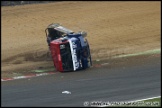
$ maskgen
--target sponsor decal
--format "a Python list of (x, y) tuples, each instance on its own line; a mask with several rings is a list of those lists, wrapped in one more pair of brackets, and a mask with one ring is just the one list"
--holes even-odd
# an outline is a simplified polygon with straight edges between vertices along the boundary
[(65, 45), (60, 45), (60, 49), (64, 49), (65, 47)]
[(79, 62), (77, 58), (77, 45), (74, 41), (76, 40), (70, 39), (69, 41), (72, 54), (73, 64), (74, 71), (79, 68), (80, 64), (79, 66)]
[(76, 50), (77, 46), (75, 42), (72, 42), (73, 51), (74, 57), (73, 55), (74, 59), (75, 67), (77, 70), (79, 67), (79, 63), (77, 59), (77, 55)]

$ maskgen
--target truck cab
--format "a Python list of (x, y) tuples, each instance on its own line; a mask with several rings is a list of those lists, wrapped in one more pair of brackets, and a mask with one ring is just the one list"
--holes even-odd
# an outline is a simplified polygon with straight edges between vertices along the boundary
[[(92, 64), (90, 50), (90, 48), (88, 42), (86, 38), (87, 34), (86, 32), (80, 32), (76, 33), (64, 27), (59, 24), (50, 24), (45, 31), (46, 31), (47, 41), (49, 48), (50, 49), (54, 65), (56, 69), (57, 70), (61, 72), (68, 71), (75, 71), (88, 68), (93, 65)], [(49, 36), (50, 38), (50, 39), (48, 38)], [(48, 29), (48, 34), (47, 32)]]

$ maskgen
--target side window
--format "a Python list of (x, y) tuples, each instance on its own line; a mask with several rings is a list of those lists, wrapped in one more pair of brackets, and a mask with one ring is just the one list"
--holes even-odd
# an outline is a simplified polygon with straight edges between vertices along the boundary
[(54, 33), (54, 31), (50, 28), (49, 27), (48, 32), (50, 34), (47, 34), (51, 37), (53, 37)]
[(63, 33), (62, 33), (58, 31), (57, 32), (57, 37), (62, 37)]
[(50, 39), (53, 40), (59, 37), (60, 37), (59, 34), (60, 33), (52, 28), (49, 28), (48, 31), (49, 34), (47, 35), (52, 38)]

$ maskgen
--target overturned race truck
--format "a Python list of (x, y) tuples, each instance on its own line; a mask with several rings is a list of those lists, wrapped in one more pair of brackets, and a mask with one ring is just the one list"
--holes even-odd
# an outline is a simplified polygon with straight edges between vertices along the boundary
[(45, 29), (46, 37), (47, 37), (47, 41), (52, 57), (54, 65), (57, 71), (63, 72), (70, 71), (75, 71), (88, 68), (92, 66), (91, 56), (90, 49), (87, 39), (85, 38), (87, 35), (87, 33), (83, 31), (81, 32), (76, 33), (64, 27), (58, 23), (52, 23)]

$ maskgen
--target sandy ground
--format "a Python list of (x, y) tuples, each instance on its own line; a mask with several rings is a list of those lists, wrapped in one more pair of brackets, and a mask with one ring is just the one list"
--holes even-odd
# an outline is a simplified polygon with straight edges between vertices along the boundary
[(161, 45), (161, 6), (160, 1), (152, 2), (154, 1), (137, 2), (133, 1), (129, 2), (125, 1), (115, 2), (111, 1), (85, 1), (87, 2), (79, 1), (68, 1), (66, 2), (61, 2), (42, 4), (38, 4), (10, 7), (12, 6), (5, 7), (1, 7), (1, 39), (2, 44), (1, 49), (1, 59), (2, 66), (1, 73), (2, 77), (6, 77), (8, 73), (9, 74), (16, 70), (35, 69), (41, 67), (53, 66), (53, 64), (49, 56), (49, 53), (46, 41), (45, 33), (44, 31), (49, 24), (54, 23), (59, 23), (68, 28), (74, 31), (85, 31), (89, 34), (87, 38), (89, 42), (91, 48), (92, 58), (94, 60), (100, 58), (107, 57), (111, 57), (115, 55), (139, 52), (157, 48), (161, 48), (160, 43)]

